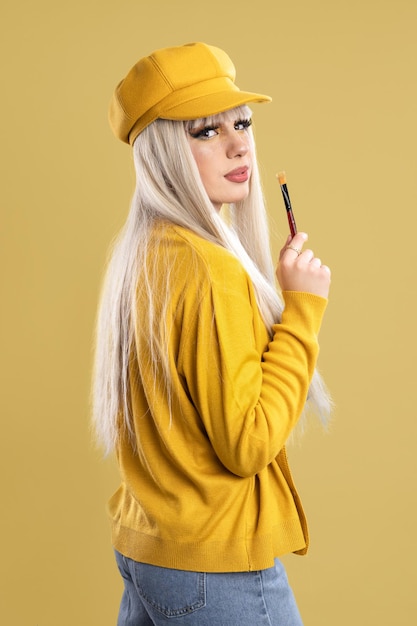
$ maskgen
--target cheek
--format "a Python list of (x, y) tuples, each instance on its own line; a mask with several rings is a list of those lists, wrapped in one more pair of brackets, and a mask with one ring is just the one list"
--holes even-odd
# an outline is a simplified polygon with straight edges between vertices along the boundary
[(214, 170), (215, 156), (212, 150), (202, 148), (192, 151), (200, 176), (203, 181), (208, 181), (210, 177), (214, 175)]

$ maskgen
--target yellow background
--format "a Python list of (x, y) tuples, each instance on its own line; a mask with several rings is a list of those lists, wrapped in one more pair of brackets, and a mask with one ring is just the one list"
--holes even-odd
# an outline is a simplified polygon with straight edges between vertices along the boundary
[(314, 428), (290, 452), (295, 475), (310, 521), (312, 544), (309, 556), (284, 558), (306, 626), (413, 624), (417, 610), (416, 577), (416, 317), (416, 115), (417, 3), (413, 0), (309, 0), (199, 3), (194, 0), (144, 2), (129, 0), (74, 0), (70, 2), (18, 0), (1, 4), (1, 356), (1, 579), (0, 622), (8, 626), (111, 626), (115, 623), (122, 584), (113, 562), (105, 504), (118, 482), (113, 460), (103, 461), (91, 444), (88, 413), (92, 336), (99, 287), (108, 245), (125, 218), (133, 186), (130, 148), (114, 140), (107, 123), (107, 105), (114, 86), (136, 60), (156, 48), (200, 40), (223, 47), (236, 63), (240, 87), (272, 95), (273, 104), (254, 106), (255, 131), (273, 228), (273, 247), (275, 255), (288, 229), (275, 171), (285, 169), (299, 228), (310, 233), (310, 245), (334, 270), (331, 299), (321, 336), (320, 366), (336, 400), (334, 423), (328, 435)]

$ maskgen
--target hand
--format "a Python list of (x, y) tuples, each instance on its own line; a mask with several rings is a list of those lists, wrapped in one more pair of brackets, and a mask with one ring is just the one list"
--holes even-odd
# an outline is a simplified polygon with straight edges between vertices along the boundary
[(329, 267), (322, 265), (321, 260), (313, 255), (313, 251), (308, 249), (302, 250), (303, 247), (308, 238), (308, 234), (300, 232), (293, 237), (289, 236), (285, 245), (281, 250), (276, 271), (276, 275), (282, 290), (289, 291), (298, 291), (310, 293), (326, 298), (328, 297), (331, 279), (331, 273)]

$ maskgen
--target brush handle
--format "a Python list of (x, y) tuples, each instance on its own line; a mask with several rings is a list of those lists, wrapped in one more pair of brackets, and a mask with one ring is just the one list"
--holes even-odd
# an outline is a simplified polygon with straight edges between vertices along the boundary
[(287, 216), (291, 234), (293, 238), (297, 232), (296, 222), (292, 210), (291, 203), (286, 183), (280, 185), (287, 213)]
[(294, 237), (297, 233), (297, 229), (294, 216), (292, 210), (290, 209), (291, 210), (287, 210), (287, 215), (291, 236)]

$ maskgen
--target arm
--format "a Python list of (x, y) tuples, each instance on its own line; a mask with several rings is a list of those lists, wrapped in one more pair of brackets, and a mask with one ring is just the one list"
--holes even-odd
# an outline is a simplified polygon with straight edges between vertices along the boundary
[(188, 329), (181, 353), (181, 366), (191, 397), (218, 458), (230, 471), (240, 476), (254, 475), (267, 466), (280, 452), (303, 409), (318, 353), (317, 336), (327, 299), (310, 293), (284, 292), (285, 308), (281, 323), (274, 326), (274, 335), (268, 345), (259, 315), (252, 285), (247, 275), (235, 259), (231, 259), (211, 275), (198, 304), (194, 320)]

